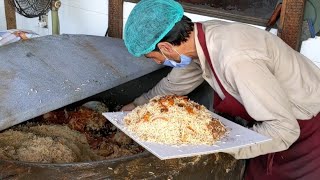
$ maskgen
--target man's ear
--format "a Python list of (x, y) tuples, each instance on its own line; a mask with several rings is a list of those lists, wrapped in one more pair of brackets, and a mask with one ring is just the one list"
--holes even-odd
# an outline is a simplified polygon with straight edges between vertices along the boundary
[(168, 54), (172, 53), (173, 52), (172, 45), (170, 43), (166, 42), (162, 42), (158, 43), (157, 47), (158, 45), (158, 47), (163, 53)]

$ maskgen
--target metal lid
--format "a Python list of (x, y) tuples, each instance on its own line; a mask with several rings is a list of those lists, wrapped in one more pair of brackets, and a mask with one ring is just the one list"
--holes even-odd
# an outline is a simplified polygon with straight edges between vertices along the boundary
[(0, 130), (1, 130), (59, 108), (107, 90), (121, 84), (149, 73), (162, 67), (151, 61), (144, 58), (137, 59), (129, 54), (126, 49), (122, 40), (110, 38), (93, 36), (79, 35), (62, 35), (60, 36), (48, 36), (15, 43), (0, 47)]

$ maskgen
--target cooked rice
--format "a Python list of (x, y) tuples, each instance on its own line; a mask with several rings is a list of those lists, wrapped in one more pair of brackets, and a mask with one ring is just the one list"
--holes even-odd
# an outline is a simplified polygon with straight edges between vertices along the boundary
[(143, 105), (136, 108), (125, 117), (125, 121), (127, 128), (136, 134), (140, 138), (145, 141), (176, 145), (190, 144), (195, 145), (203, 144), (212, 145), (226, 133), (226, 129), (222, 123), (217, 119), (212, 117), (209, 110), (205, 107), (194, 102), (183, 96), (178, 96), (172, 95), (170, 96), (158, 96), (150, 100), (148, 104)]

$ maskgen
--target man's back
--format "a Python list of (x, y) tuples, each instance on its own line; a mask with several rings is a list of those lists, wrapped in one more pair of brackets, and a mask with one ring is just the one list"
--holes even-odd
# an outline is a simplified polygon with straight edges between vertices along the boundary
[[(237, 23), (228, 23), (217, 21), (209, 21), (204, 23), (204, 28), (206, 33), (206, 37), (211, 56), (214, 63), (222, 73), (229, 71), (228, 68), (235, 68), (234, 65), (240, 63), (246, 64), (248, 61), (255, 62), (250, 65), (265, 66), (267, 70), (271, 72), (277, 80), (281, 87), (285, 92), (292, 106), (293, 113), (297, 119), (308, 119), (317, 114), (320, 109), (320, 69), (316, 66), (307, 58), (291, 48), (278, 37), (270, 33), (248, 25)], [(270, 85), (272, 89), (273, 84)], [(256, 74), (250, 74), (253, 76)]]

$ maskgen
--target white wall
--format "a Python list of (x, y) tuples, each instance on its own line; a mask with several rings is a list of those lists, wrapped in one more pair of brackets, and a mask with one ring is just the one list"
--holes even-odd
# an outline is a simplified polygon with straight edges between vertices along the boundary
[[(90, 1), (84, 0), (61, 0), (62, 4), (59, 10), (60, 24), (60, 30), (61, 34), (88, 34), (93, 35), (104, 36), (106, 32), (108, 25), (108, 0), (94, 0)], [(39, 27), (38, 22), (38, 18), (26, 18), (16, 13), (17, 29), (26, 29), (31, 30), (41, 35), (48, 35), (52, 33), (51, 28), (51, 14), (49, 11), (48, 24), (48, 28), (43, 28)], [(135, 5), (134, 3), (124, 2), (124, 24)], [(187, 15), (194, 21), (201, 21), (210, 20), (216, 18), (197, 15), (188, 13), (184, 13)], [(0, 12), (0, 17), (5, 21), (4, 11), (3, 7), (1, 8), (1, 4), (3, 5), (4, 0), (0, 0), (0, 10), (3, 9), (3, 16)], [(0, 31), (6, 29), (6, 27), (0, 27)], [(4, 26), (6, 22), (0, 24), (4, 24)]]
[[(41, 35), (47, 35), (48, 33), (48, 29), (40, 28), (39, 29), (38, 22), (38, 18), (33, 18), (31, 19), (25, 18), (16, 13), (16, 20), (17, 28), (20, 29), (25, 29), (32, 30), (40, 34)], [(7, 29), (6, 25), (5, 12), (4, 4), (4, 0), (0, 0), (0, 32), (1, 30), (5, 30)]]
[(20, 29), (31, 30), (37, 33), (42, 36), (50, 34), (49, 33), (49, 29), (47, 28), (42, 28), (38, 25), (39, 19), (40, 18), (26, 18), (17, 13), (16, 14), (16, 21), (17, 29)]
[[(59, 9), (60, 25), (60, 30), (61, 34), (86, 34), (91, 35), (104, 36), (106, 32), (108, 25), (108, 0), (61, 0), (62, 4), (61, 8)], [(48, 28), (40, 28), (38, 25), (38, 18), (29, 19), (17, 14), (16, 16), (17, 26), (18, 29), (27, 29), (32, 30), (37, 33), (41, 35), (47, 35), (51, 34), (51, 13), (49, 13), (48, 21), (49, 19)], [(320, 50), (320, 38), (315, 39), (311, 39), (307, 41), (303, 42), (301, 52), (315, 62), (320, 66), (320, 53), (316, 50)], [(6, 25), (4, 11), (4, 0), (0, 0), (0, 30), (6, 30)], [(194, 21), (201, 21), (210, 20), (216, 18), (186, 13), (184, 13)], [(124, 25), (128, 17), (135, 4), (126, 2), (124, 5)], [(277, 33), (274, 29), (272, 33)]]
[(108, 0), (90, 0), (92, 1), (84, 0), (61, 0), (62, 4), (61, 8), (59, 9), (60, 25), (60, 33), (71, 34), (87, 34), (91, 35), (104, 36), (107, 30), (108, 24)]
[[(60, 26), (60, 31), (62, 35), (63, 33), (70, 34), (87, 34), (91, 35), (104, 36), (107, 30), (108, 24), (108, 0), (90, 0), (92, 1), (84, 0), (61, 0), (62, 4), (59, 10)], [(26, 29), (31, 30), (41, 35), (48, 35), (52, 33), (51, 26), (51, 14), (49, 11), (48, 24), (48, 28), (43, 28), (39, 27), (38, 22), (39, 22), (38, 18), (26, 18), (16, 13), (16, 17), (17, 29)], [(4, 11), (4, 0), (0, 0), (0, 30), (5, 30), (6, 28), (5, 18)]]
[(5, 17), (4, 4), (4, 0), (0, 0), (0, 31), (3, 30), (7, 29), (6, 28), (6, 21)]
[(310, 39), (306, 41), (303, 42), (301, 48), (300, 52), (304, 55), (308, 57), (310, 59), (320, 68), (320, 37), (315, 37), (317, 38)]

